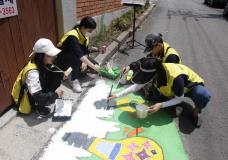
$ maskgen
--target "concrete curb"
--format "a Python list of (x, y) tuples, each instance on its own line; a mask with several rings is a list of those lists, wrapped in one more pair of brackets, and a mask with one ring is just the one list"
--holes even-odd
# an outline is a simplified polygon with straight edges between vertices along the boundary
[[(117, 52), (119, 48), (127, 39), (128, 38), (132, 35), (132, 28), (129, 28), (128, 30), (121, 33), (121, 34), (115, 39), (121, 43), (119, 44), (118, 42), (114, 41), (107, 47), (106, 52), (105, 54), (100, 54), (94, 59), (98, 62), (102, 65), (103, 65)], [(147, 11), (143, 13), (140, 17), (137, 18), (136, 23), (136, 28), (139, 27), (150, 14), (156, 5), (157, 4), (151, 4), (151, 5), (147, 10)]]
[(0, 129), (4, 126), (11, 120), (15, 117), (16, 117), (17, 113), (17, 111), (12, 108), (9, 110), (0, 117)]

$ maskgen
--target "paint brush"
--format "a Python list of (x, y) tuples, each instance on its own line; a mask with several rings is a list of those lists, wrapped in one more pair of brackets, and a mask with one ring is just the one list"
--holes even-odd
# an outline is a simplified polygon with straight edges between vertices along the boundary
[(108, 99), (111, 95), (112, 94), (113, 84), (112, 84), (109, 95), (107, 99), (107, 107), (104, 109), (107, 110), (109, 106), (109, 101), (111, 100)]
[(117, 83), (116, 87), (117, 89), (123, 76), (123, 73), (121, 71), (120, 76)]

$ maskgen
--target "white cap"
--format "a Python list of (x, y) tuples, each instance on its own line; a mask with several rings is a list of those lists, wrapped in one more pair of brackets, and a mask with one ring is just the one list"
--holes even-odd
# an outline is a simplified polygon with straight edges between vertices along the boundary
[(61, 50), (55, 47), (53, 43), (48, 39), (44, 38), (39, 38), (41, 39), (37, 40), (35, 44), (34, 43), (33, 51), (30, 55), (29, 57), (30, 57), (35, 53), (43, 53), (49, 56), (56, 56), (59, 52), (60, 54)]

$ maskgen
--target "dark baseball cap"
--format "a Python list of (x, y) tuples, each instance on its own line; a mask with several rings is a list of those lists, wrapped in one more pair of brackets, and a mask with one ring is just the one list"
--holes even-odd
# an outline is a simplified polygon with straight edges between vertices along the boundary
[(133, 83), (138, 84), (145, 84), (153, 80), (156, 74), (158, 63), (159, 63), (161, 62), (157, 59), (152, 57), (147, 57), (143, 59), (142, 59), (140, 64), (140, 68), (138, 72), (133, 76), (132, 81)]
[(150, 34), (146, 36), (145, 40), (146, 48), (145, 48), (144, 52), (148, 52), (152, 50), (158, 43), (163, 43), (162, 34), (159, 33), (158, 35)]

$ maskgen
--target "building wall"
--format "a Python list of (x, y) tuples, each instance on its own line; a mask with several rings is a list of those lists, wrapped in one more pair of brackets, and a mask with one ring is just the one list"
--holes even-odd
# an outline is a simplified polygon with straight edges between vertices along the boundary
[(0, 92), (0, 113), (12, 104), (11, 94), (10, 93), (14, 82), (18, 73), (24, 65), (28, 60), (28, 56), (31, 52), (34, 44), (37, 39), (41, 37), (45, 37), (50, 39), (56, 44), (61, 36), (75, 25), (76, 22), (80, 21), (80, 17), (81, 18), (87, 15), (93, 16), (97, 22), (98, 26), (97, 32), (101, 28), (107, 27), (111, 22), (114, 19), (122, 14), (128, 10), (128, 8), (121, 6), (120, 0), (50, 0), (41, 0), (37, 1), (19, 0), (18, 3), (18, 16), (2, 19), (0, 19), (0, 35), (5, 38), (0, 38)]
[(32, 48), (37, 39), (44, 37), (51, 39), (56, 45), (57, 39), (56, 12), (55, 7), (55, 0), (39, 0), (35, 1), (27, 0), (17, 0), (18, 15), (17, 16), (0, 19), (0, 36), (1, 34), (0, 43), (0, 113), (4, 111), (6, 108), (12, 104), (11, 92), (13, 84), (19, 72), (28, 61), (29, 60), (29, 56), (32, 52)]
[(79, 23), (82, 18), (86, 16), (92, 16), (95, 20), (97, 23), (97, 27), (95, 32), (93, 32), (92, 36), (98, 34), (102, 32), (107, 28), (108, 28), (111, 23), (113, 19), (115, 19), (123, 14), (129, 10), (129, 7), (124, 6), (121, 4), (121, 0), (76, 0), (76, 12), (77, 22)]
[(113, 12), (124, 8), (121, 3), (121, 0), (77, 0), (77, 6), (76, 4), (77, 9), (76, 10), (77, 16), (77, 20), (79, 20), (86, 16), (97, 16), (102, 14), (107, 13)]
[(95, 32), (94, 31), (92, 36), (102, 31), (106, 28), (111, 24), (112, 20), (120, 16), (129, 10), (129, 7), (124, 6), (121, 4), (121, 0), (66, 0), (56, 0), (57, 19), (58, 23), (58, 37), (60, 38), (77, 23), (79, 23), (82, 18), (86, 16), (92, 16), (95, 20), (97, 23), (97, 28)]
[(75, 24), (77, 20), (76, 15), (76, 0), (55, 0), (56, 2), (56, 10), (57, 18), (58, 34), (58, 38), (60, 39), (62, 35), (72, 28)]

